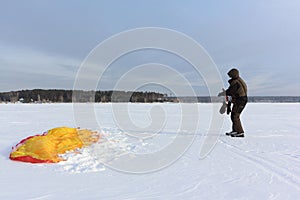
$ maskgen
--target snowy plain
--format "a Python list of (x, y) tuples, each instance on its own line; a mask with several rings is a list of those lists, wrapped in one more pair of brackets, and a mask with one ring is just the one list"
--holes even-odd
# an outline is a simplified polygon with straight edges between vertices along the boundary
[[(195, 134), (195, 138), (189, 149), (174, 163), (162, 169), (149, 173), (135, 174), (118, 171), (102, 163), (119, 156), (115, 149), (125, 149), (142, 153), (167, 146), (174, 137), (173, 133), (167, 131), (153, 137), (140, 140), (130, 139), (128, 134), (124, 134), (115, 122), (111, 109), (112, 104), (95, 104), (95, 113), (102, 127), (80, 127), (98, 130), (103, 136), (96, 146), (103, 156), (100, 160), (93, 157), (89, 148), (82, 149), (79, 154), (71, 153), (64, 155), (65, 161), (55, 164), (32, 164), (17, 162), (9, 160), (9, 155), (12, 147), (22, 139), (31, 135), (38, 134), (55, 127), (65, 126), (78, 127), (74, 119), (73, 104), (0, 104), (0, 199), (29, 199), (33, 200), (42, 199), (203, 199), (289, 199), (293, 200), (300, 199), (300, 122), (300, 104), (294, 103), (249, 103), (242, 115), (242, 120), (246, 134), (246, 138), (231, 138), (222, 134), (230, 130), (230, 118), (226, 116), (220, 135), (215, 146), (209, 155), (204, 159), (199, 159), (199, 152), (203, 136), (209, 127), (210, 119), (210, 104), (198, 104), (200, 117), (199, 126), (195, 133), (178, 133), (184, 135)], [(149, 113), (153, 106), (160, 106), (172, 114), (166, 115), (166, 126), (176, 128), (180, 114), (179, 104), (131, 104), (129, 109), (134, 121), (146, 125), (151, 121)]]

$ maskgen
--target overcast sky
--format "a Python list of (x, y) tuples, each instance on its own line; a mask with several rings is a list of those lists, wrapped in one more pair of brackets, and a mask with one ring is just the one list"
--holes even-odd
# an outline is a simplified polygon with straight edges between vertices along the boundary
[[(204, 47), (216, 64), (224, 81), (224, 86), (227, 87), (227, 71), (232, 67), (238, 68), (241, 75), (249, 85), (249, 95), (300, 95), (300, 83), (299, 79), (300, 69), (300, 0), (229, 0), (225, 1), (215, 0), (189, 0), (185, 1), (177, 0), (131, 0), (123, 1), (110, 0), (104, 1), (52, 0), (2, 1), (0, 3), (0, 91), (40, 88), (55, 88), (72, 89), (79, 66), (92, 49), (107, 38), (126, 30), (144, 27), (159, 27), (171, 29), (181, 32), (191, 37)], [(193, 85), (199, 95), (207, 95), (201, 77), (196, 76), (189, 65), (179, 58), (164, 52), (152, 50), (146, 50), (128, 55), (114, 63), (99, 85), (100, 89), (113, 89), (115, 81), (125, 72), (135, 66), (151, 62), (161, 63), (170, 66), (184, 74)]]

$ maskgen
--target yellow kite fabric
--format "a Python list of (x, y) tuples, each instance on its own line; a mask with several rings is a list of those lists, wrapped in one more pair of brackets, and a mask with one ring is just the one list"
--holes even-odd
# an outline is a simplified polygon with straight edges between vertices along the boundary
[(76, 150), (76, 149), (88, 146), (99, 141), (100, 135), (96, 132), (85, 129), (81, 129), (65, 127), (60, 127), (49, 130), (46, 134), (31, 136), (23, 140), (18, 144), (14, 147), (10, 155), (10, 159), (24, 162), (37, 163), (56, 163), (62, 160), (60, 156), (68, 151)]

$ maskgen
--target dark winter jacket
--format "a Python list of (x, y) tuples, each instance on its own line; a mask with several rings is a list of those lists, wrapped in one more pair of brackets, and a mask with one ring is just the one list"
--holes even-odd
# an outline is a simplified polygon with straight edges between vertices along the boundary
[(239, 72), (237, 69), (233, 69), (228, 72), (229, 77), (231, 77), (232, 78), (228, 81), (230, 85), (228, 89), (226, 91), (226, 95), (232, 97), (232, 102), (235, 103), (235, 102), (240, 100), (244, 101), (245, 99), (247, 102), (247, 86), (243, 79), (239, 77)]

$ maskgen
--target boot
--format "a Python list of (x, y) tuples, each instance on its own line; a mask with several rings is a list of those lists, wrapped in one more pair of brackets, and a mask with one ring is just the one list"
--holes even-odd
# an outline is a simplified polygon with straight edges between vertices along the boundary
[(232, 137), (244, 137), (244, 133), (239, 133), (235, 132), (230, 135)]

